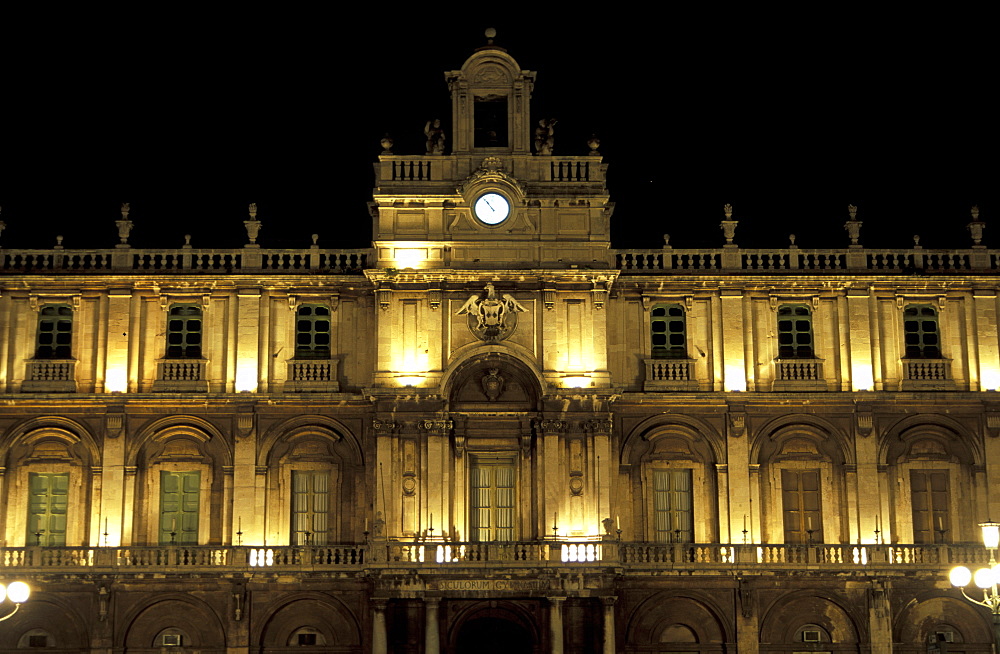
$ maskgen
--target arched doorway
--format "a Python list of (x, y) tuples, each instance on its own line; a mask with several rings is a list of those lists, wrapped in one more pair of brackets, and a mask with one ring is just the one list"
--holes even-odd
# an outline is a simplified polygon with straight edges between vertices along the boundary
[(473, 618), (465, 622), (460, 629), (457, 638), (456, 654), (531, 654), (535, 651), (532, 637), (524, 627), (517, 623), (501, 617), (486, 617)]

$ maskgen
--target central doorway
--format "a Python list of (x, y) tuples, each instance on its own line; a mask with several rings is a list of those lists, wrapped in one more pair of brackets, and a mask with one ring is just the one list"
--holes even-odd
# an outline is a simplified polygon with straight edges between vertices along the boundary
[(505, 618), (493, 617), (480, 617), (465, 621), (458, 634), (455, 654), (532, 654), (535, 650), (531, 635), (523, 626)]

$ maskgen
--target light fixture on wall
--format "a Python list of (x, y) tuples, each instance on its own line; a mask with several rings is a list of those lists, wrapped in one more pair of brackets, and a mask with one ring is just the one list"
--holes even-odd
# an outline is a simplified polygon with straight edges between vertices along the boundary
[[(949, 575), (950, 582), (960, 590), (965, 599), (975, 604), (988, 608), (992, 612), (996, 643), (1000, 643), (1000, 591), (997, 586), (1000, 581), (1000, 568), (997, 564), (996, 557), (997, 549), (1000, 544), (1000, 523), (988, 521), (980, 524), (983, 542), (989, 553), (989, 567), (979, 569), (973, 574), (966, 566), (958, 566), (952, 569)], [(972, 581), (982, 592), (982, 599), (975, 599), (967, 594), (966, 588)]]
[(7, 585), (0, 583), (0, 603), (5, 599), (9, 599), (14, 605), (13, 611), (1, 617), (0, 621), (6, 620), (13, 616), (19, 609), (21, 604), (27, 601), (30, 595), (30, 588), (25, 582), (19, 581), (15, 581)]

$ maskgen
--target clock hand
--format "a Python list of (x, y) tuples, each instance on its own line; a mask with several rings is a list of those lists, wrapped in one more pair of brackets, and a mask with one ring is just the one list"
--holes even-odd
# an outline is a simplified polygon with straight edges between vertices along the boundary
[(484, 203), (489, 207), (491, 211), (495, 213), (496, 211), (492, 206), (487, 199), (484, 198)]

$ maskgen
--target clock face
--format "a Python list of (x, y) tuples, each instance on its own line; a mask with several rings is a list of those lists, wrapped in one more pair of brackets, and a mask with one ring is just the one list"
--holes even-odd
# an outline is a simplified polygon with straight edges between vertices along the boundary
[(487, 225), (497, 225), (507, 219), (510, 213), (510, 205), (507, 199), (503, 196), (494, 192), (490, 192), (482, 195), (476, 200), (473, 207), (476, 218)]

